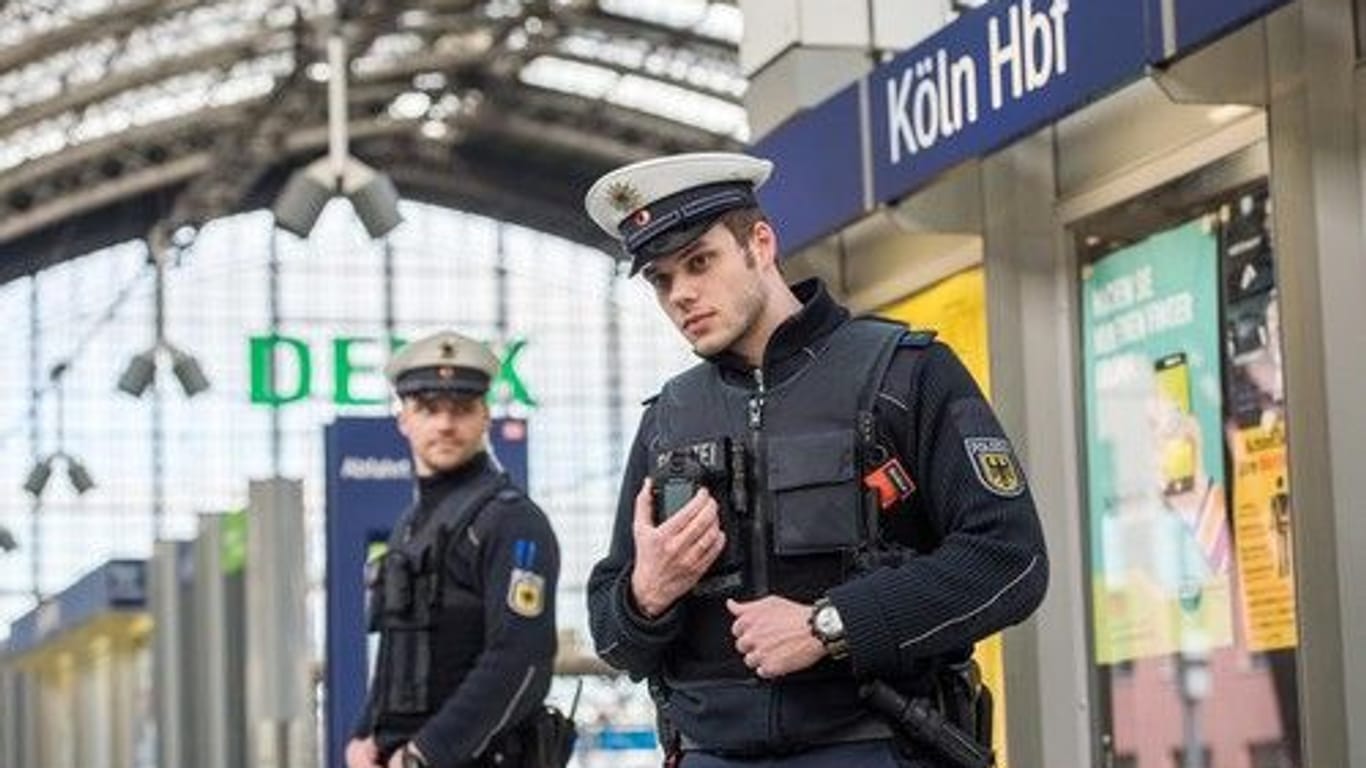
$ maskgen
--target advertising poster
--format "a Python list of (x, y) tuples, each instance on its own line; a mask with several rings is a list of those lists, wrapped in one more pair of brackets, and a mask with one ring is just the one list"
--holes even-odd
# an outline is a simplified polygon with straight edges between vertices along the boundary
[(1276, 421), (1267, 427), (1257, 426), (1239, 430), (1233, 438), (1234, 496), (1237, 553), (1247, 648), (1254, 652), (1294, 647), (1297, 642), (1295, 597), (1291, 550), (1291, 513), (1284, 422)]
[[(937, 339), (950, 346), (959, 357), (984, 393), (990, 396), (987, 324), (985, 304), (985, 275), (982, 267), (974, 267), (955, 274), (901, 301), (878, 310), (878, 315), (905, 323), (913, 328), (935, 330), (938, 334)], [(1005, 751), (1005, 687), (1001, 638), (999, 634), (987, 638), (977, 645), (974, 656), (982, 670), (983, 680), (994, 694), (993, 742), (997, 747), (997, 766), (1007, 768), (1008, 760)]]
[(1097, 661), (1104, 664), (1182, 651), (1196, 653), (1232, 644), (1232, 612), (1230, 586), (1231, 539), (1225, 503), (1217, 243), (1212, 220), (1200, 219), (1116, 251), (1083, 269), (1082, 285), (1088, 508)]
[(1244, 635), (1248, 650), (1255, 652), (1292, 648), (1297, 644), (1296, 615), (1292, 553), (1292, 501), (1289, 487), (1279, 315), (1269, 223), (1269, 202), (1265, 191), (1243, 195), (1235, 205), (1225, 206), (1222, 244), (1225, 287), (1225, 349), (1227, 356), (1229, 411), (1227, 427), (1233, 466), (1232, 494), (1236, 549)]

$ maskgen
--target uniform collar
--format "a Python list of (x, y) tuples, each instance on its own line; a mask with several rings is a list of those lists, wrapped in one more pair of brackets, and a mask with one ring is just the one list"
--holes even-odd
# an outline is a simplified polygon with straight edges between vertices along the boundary
[(454, 469), (429, 476), (417, 478), (418, 505), (423, 509), (428, 510), (440, 504), (447, 496), (461, 485), (483, 473), (490, 466), (490, 459), (487, 452), (480, 451), (464, 464)]
[[(792, 286), (791, 290), (801, 304), (800, 309), (780, 323), (770, 338), (764, 351), (763, 366), (766, 382), (771, 384), (784, 380), (818, 354), (824, 346), (829, 335), (850, 319), (850, 312), (833, 300), (820, 278), (811, 278)], [(729, 377), (739, 374), (752, 381), (755, 370), (739, 355), (728, 350), (710, 358)]]

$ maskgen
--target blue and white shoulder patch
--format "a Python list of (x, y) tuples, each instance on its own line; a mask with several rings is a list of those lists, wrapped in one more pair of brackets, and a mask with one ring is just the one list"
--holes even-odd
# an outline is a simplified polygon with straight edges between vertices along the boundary
[(964, 440), (965, 448), (976, 475), (981, 485), (992, 494), (1005, 498), (1019, 497), (1025, 491), (1025, 480), (1010, 442), (1002, 437), (971, 437)]
[(507, 605), (512, 612), (526, 618), (537, 618), (545, 609), (545, 578), (535, 571), (536, 541), (520, 539), (514, 543), (514, 566), (511, 573), (507, 597)]

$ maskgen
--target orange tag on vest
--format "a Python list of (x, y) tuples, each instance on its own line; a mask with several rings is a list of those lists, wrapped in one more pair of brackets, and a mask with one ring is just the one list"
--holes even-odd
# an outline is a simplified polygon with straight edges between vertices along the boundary
[(911, 477), (897, 457), (893, 457), (864, 476), (863, 481), (864, 485), (876, 493), (880, 510), (885, 511), (907, 498), (913, 493), (916, 487)]

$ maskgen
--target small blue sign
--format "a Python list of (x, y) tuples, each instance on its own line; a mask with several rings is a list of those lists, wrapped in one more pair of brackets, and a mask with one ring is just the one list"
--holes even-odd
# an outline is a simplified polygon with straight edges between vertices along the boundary
[(775, 177), (759, 191), (761, 204), (779, 227), (784, 251), (790, 253), (815, 242), (883, 203), (892, 203), (919, 190), (941, 173), (969, 159), (980, 158), (1079, 109), (1088, 102), (1141, 77), (1149, 65), (1165, 63), (1290, 0), (997, 0), (968, 12), (921, 43), (881, 65), (863, 79), (773, 131), (750, 150), (775, 161)]
[(641, 727), (637, 728), (605, 728), (589, 735), (590, 737), (586, 739), (588, 748), (606, 751), (629, 750), (655, 750), (658, 746), (658, 741), (654, 727)]
[(77, 628), (106, 613), (145, 610), (148, 599), (147, 568), (143, 560), (110, 560), (79, 578), (73, 584), (11, 623), (8, 651), (17, 655), (35, 650), (51, 639)]

